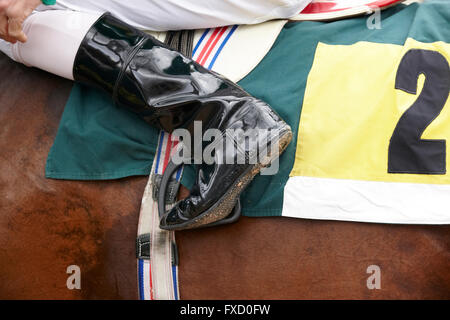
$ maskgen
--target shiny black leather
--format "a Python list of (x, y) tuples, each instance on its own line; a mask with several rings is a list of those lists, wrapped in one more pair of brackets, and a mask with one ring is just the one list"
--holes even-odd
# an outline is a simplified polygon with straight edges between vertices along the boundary
[[(194, 121), (202, 121), (203, 130), (217, 128), (225, 135), (226, 129), (277, 129), (284, 135), (292, 135), (289, 127), (267, 104), (251, 96), (234, 83), (219, 75), (206, 69), (200, 65), (152, 37), (130, 26), (109, 14), (104, 14), (90, 29), (81, 44), (75, 60), (73, 73), (76, 81), (105, 90), (111, 94), (117, 106), (126, 108), (138, 114), (151, 125), (169, 132), (182, 127), (194, 134)], [(213, 165), (201, 165), (198, 171), (197, 181), (188, 198), (180, 202), (169, 212), (162, 215), (160, 228), (174, 230), (196, 227), (223, 219), (228, 215), (238, 199), (240, 192), (230, 197), (230, 190), (243, 183), (242, 178), (257, 166), (249, 164), (215, 164)], [(256, 146), (250, 146), (249, 150), (244, 151), (246, 159)], [(218, 161), (228, 155), (218, 153), (216, 157)], [(235, 153), (240, 151), (229, 151)]]
[[(215, 217), (197, 223), (196, 220), (204, 215), (217, 215), (218, 219), (222, 219), (226, 217), (239, 199), (239, 195), (253, 178), (252, 172), (260, 169), (260, 162), (253, 164), (249, 161), (257, 152), (258, 145), (269, 148), (268, 143), (280, 142), (283, 137), (288, 144), (293, 136), (290, 127), (264, 103), (251, 97), (244, 102), (240, 99), (229, 103), (227, 108), (219, 109), (221, 121), (218, 127), (223, 133), (228, 129), (241, 129), (245, 131), (253, 129), (262, 129), (269, 130), (265, 133), (260, 133), (256, 141), (247, 140), (247, 145), (246, 149), (238, 148), (224, 148), (214, 154), (215, 162), (210, 165), (204, 163), (198, 166), (197, 179), (195, 185), (191, 188), (189, 197), (179, 203), (161, 218), (161, 228), (169, 230), (196, 228), (203, 224), (215, 223)], [(239, 155), (246, 160), (244, 164), (227, 164), (226, 159), (237, 159)], [(217, 208), (223, 201), (228, 202), (229, 211), (223, 212)], [(234, 189), (240, 190), (235, 197), (227, 198), (226, 194)], [(265, 145), (260, 141), (268, 141)], [(226, 133), (221, 137), (225, 140)], [(285, 150), (285, 144), (281, 151)]]
[(75, 59), (73, 73), (75, 81), (100, 88), (110, 93), (113, 97), (116, 105), (126, 108), (138, 114), (152, 125), (171, 133), (176, 128), (192, 129), (193, 121), (202, 121), (205, 128), (212, 125), (211, 121), (217, 118), (217, 111), (238, 97), (245, 97), (249, 95), (233, 83), (217, 74), (208, 70), (147, 34), (130, 26), (109, 14), (104, 14), (90, 29), (81, 44)]

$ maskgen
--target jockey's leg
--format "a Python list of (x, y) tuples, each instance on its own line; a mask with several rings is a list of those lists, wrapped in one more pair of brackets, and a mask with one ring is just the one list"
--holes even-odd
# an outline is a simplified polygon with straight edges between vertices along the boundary
[[(219, 221), (229, 215), (243, 190), (263, 167), (267, 166), (286, 148), (292, 137), (291, 129), (266, 103), (251, 96), (234, 83), (206, 69), (189, 58), (163, 44), (153, 37), (125, 23), (109, 14), (100, 17), (82, 12), (48, 11), (34, 14), (26, 23), (28, 43), (17, 43), (11, 47), (14, 59), (90, 86), (102, 89), (111, 95), (116, 105), (138, 114), (151, 125), (169, 132), (179, 129), (186, 129), (194, 143), (201, 148), (203, 133), (208, 129), (216, 129), (210, 139), (214, 136), (216, 142), (223, 141), (210, 154), (214, 154), (211, 165), (201, 164), (195, 184), (188, 198), (180, 202), (170, 211), (162, 215), (160, 226), (165, 229), (174, 230), (193, 228)], [(244, 145), (228, 137), (237, 130), (256, 133), (256, 139), (247, 139)], [(195, 121), (202, 123), (203, 131), (196, 136)], [(265, 153), (265, 157), (260, 157), (261, 152)], [(222, 148), (226, 140), (226, 149)], [(71, 18), (77, 23), (70, 23)]]

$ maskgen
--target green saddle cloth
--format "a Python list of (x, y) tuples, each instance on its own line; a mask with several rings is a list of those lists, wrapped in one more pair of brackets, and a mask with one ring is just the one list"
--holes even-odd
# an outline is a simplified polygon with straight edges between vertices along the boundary
[[(271, 50), (262, 61), (247, 77), (240, 81), (239, 85), (252, 95), (269, 103), (292, 127), (294, 134), (294, 139), (280, 160), (280, 172), (274, 176), (257, 176), (241, 197), (244, 216), (280, 216), (282, 212), (284, 187), (294, 164), (298, 129), (306, 83), (318, 42), (345, 45), (363, 41), (382, 43), (403, 44), (408, 37), (416, 36), (416, 40), (428, 42), (427, 35), (420, 35), (420, 26), (427, 19), (440, 14), (437, 9), (419, 10), (426, 5), (414, 4), (406, 7), (401, 4), (381, 13), (382, 29), (368, 29), (366, 17), (347, 19), (330, 23), (310, 22), (288, 23), (283, 29)], [(137, 116), (114, 106), (110, 98), (102, 92), (79, 85), (74, 86), (66, 106), (54, 144), (49, 154), (46, 169), (46, 178), (76, 180), (108, 180), (140, 175), (149, 175), (157, 145), (159, 131), (149, 126)], [(182, 182), (189, 187), (193, 182), (193, 171), (188, 169), (184, 175)], [(439, 6), (445, 4), (446, 0), (434, 2)]]

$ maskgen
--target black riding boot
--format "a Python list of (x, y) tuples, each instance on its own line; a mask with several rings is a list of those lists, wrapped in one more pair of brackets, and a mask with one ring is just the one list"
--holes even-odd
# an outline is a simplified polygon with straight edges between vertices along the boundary
[[(131, 110), (139, 115), (150, 124), (168, 132), (183, 128), (194, 134), (194, 121), (200, 121), (204, 132), (209, 129), (218, 129), (223, 140), (230, 135), (226, 130), (235, 129), (261, 131), (256, 140), (247, 141), (246, 147), (238, 146), (223, 153), (219, 147), (214, 156), (217, 162), (212, 165), (201, 164), (197, 176), (197, 180), (188, 198), (178, 203), (171, 211), (162, 214), (160, 225), (162, 229), (175, 230), (198, 227), (218, 221), (228, 216), (235, 205), (242, 191), (259, 171), (270, 164), (288, 145), (292, 137), (291, 129), (267, 104), (251, 96), (234, 83), (207, 69), (148, 35), (132, 27), (109, 14), (104, 14), (90, 29), (81, 44), (75, 60), (73, 73), (76, 81), (105, 90), (111, 94), (116, 105)], [(222, 164), (225, 155), (232, 158), (243, 157), (246, 161), (240, 164)], [(274, 152), (267, 152), (266, 156), (254, 161), (257, 152), (266, 151), (275, 145), (279, 148)], [(200, 137), (192, 137), (193, 141)]]

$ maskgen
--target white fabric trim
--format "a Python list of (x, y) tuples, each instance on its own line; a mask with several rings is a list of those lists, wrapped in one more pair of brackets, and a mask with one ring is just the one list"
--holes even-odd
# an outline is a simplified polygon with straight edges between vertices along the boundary
[[(219, 57), (211, 69), (221, 74), (234, 82), (238, 82), (248, 75), (252, 70), (258, 66), (271, 49), (288, 20), (275, 20), (256, 25), (239, 26), (222, 51)], [(208, 67), (209, 64), (204, 65)]]
[(289, 179), (284, 190), (283, 216), (299, 218), (326, 220), (335, 220), (380, 223), (409, 224), (450, 224), (450, 212), (449, 203), (450, 185), (438, 185), (403, 183), (346, 180), (306, 177), (297, 176)]

